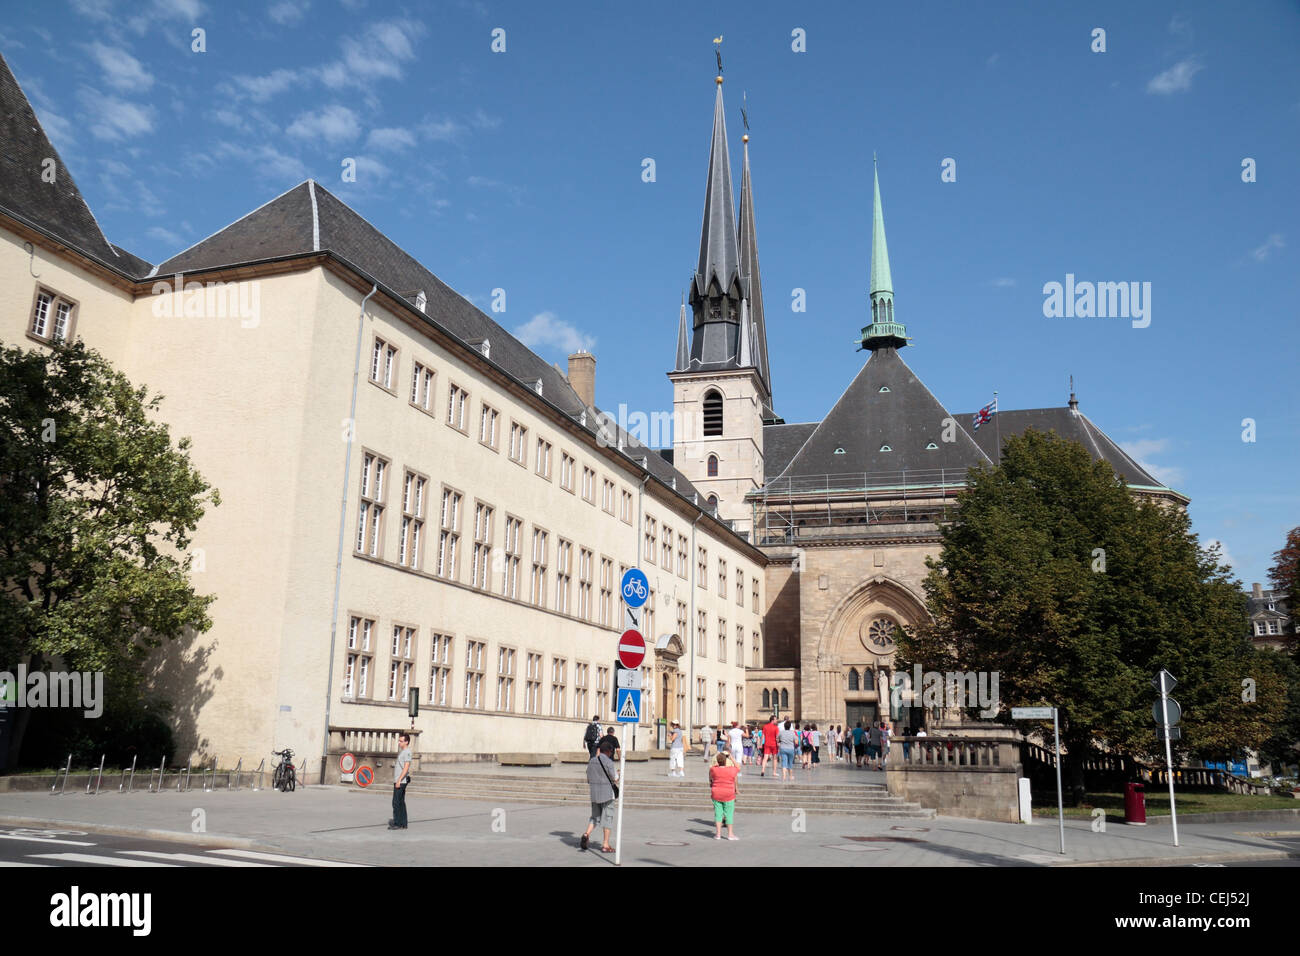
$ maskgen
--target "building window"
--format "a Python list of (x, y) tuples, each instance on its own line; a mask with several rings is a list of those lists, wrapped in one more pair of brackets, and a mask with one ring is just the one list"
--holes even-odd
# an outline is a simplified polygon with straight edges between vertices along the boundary
[(422, 554), (425, 492), (428, 478), (411, 472), (406, 472), (403, 484), (402, 518), (398, 562), (401, 566), (419, 569), (423, 566)]
[(537, 607), (545, 607), (547, 591), (548, 551), (548, 533), (544, 530), (535, 527), (532, 545), (532, 565), (530, 595), (530, 602)]
[(760, 632), (756, 630), (752, 632), (752, 666), (756, 668), (761, 667), (760, 660), (761, 655), (760, 648)]
[(399, 701), (408, 699), (410, 685), (410, 676), (416, 655), (416, 629), (405, 625), (393, 625), (392, 646), (388, 699), (392, 701)]
[(718, 617), (718, 660), (721, 662), (726, 662), (727, 656), (727, 622), (725, 618)]
[(536, 459), (535, 464), (536, 474), (549, 481), (552, 476), (552, 444), (544, 439), (539, 437), (536, 444)]
[(578, 618), (590, 622), (592, 611), (593, 579), (593, 569), (594, 557), (593, 552), (584, 548), (580, 548), (579, 567)]
[(642, 607), (640, 617), (641, 631), (646, 638), (648, 644), (653, 644), (655, 640), (654, 612), (655, 602), (655, 590), (649, 589), (646, 602)]
[(762, 694), (762, 703), (761, 705), (764, 710), (769, 710), (771, 706), (771, 695), (768, 689), (763, 689)]
[(725, 727), (727, 723), (727, 711), (726, 707), (727, 689), (727, 685), (723, 682), (718, 682), (717, 689), (717, 699), (718, 727)]
[(373, 664), (373, 635), (376, 621), (358, 616), (350, 616), (347, 642), (348, 656), (344, 675), (343, 694), (344, 698), (357, 699), (368, 697), (370, 689), (369, 679)]
[(448, 689), (450, 683), (452, 660), (452, 636), (439, 633), (432, 633), (432, 644), (429, 699), (430, 704), (437, 706), (449, 706)]
[(484, 701), (482, 696), (484, 671), (484, 660), (486, 653), (486, 643), (470, 640), (467, 644), (466, 671), (464, 705), (465, 709), (484, 710)]
[(727, 580), (727, 565), (726, 560), (720, 557), (718, 561), (718, 594), (725, 598), (726, 594)]
[(550, 715), (562, 717), (566, 715), (565, 701), (567, 693), (567, 659), (552, 657)]
[(848, 675), (848, 690), (852, 691), (856, 691), (860, 689), (860, 682), (859, 673), (856, 668), (850, 668)]
[(444, 488), (442, 495), (439, 548), (437, 567), (436, 572), (437, 576), (453, 580), (458, 580), (457, 565), (457, 557), (460, 528), (459, 522), (461, 494), (451, 489)]
[(684, 643), (688, 640), (687, 617), (687, 603), (679, 601), (676, 608), (676, 634)]
[(33, 306), (32, 315), (28, 331), (32, 337), (50, 344), (72, 341), (77, 306), (75, 302), (46, 288), (38, 288)]
[(499, 412), (486, 404), (482, 404), (481, 409), (479, 442), (495, 451), (498, 450), (498, 428)]
[(709, 495), (707, 499), (708, 510), (716, 516), (719, 500), (717, 495)]
[(738, 624), (736, 630), (736, 663), (740, 666), (744, 667), (744, 632), (743, 625)]
[(781, 689), (781, 708), (785, 710), (789, 710), (789, 696), (788, 689)]
[(698, 547), (697, 558), (698, 575), (697, 580), (698, 586), (707, 590), (708, 577), (707, 576), (707, 550), (703, 547)]
[(892, 448), (887, 444), (883, 444), (878, 451), (883, 452), (891, 452)]
[(588, 694), (589, 664), (580, 661), (575, 663), (574, 673), (575, 711), (575, 716), (581, 717), (589, 713), (588, 706)]
[(610, 515), (614, 515), (615, 501), (614, 503), (615, 491), (615, 483), (604, 478), (602, 488), (602, 509)]
[(1265, 632), (1265, 627), (1264, 622), (1260, 621), (1255, 623), (1255, 629), (1256, 635), (1262, 636)]
[(661, 566), (667, 572), (671, 573), (672, 570), (674, 533), (669, 527), (665, 525), (663, 531), (661, 558)]
[(540, 714), (540, 700), (541, 672), (543, 655), (531, 652), (527, 654), (524, 712), (531, 714)]
[(705, 721), (706, 699), (706, 679), (699, 676), (696, 680), (696, 708), (695, 723), (699, 725), (703, 725)]
[(1279, 622), (1275, 620), (1271, 620), (1267, 622), (1267, 632), (1271, 635), (1275, 635), (1280, 633)]
[(489, 571), (491, 567), (491, 542), (494, 511), (493, 507), (476, 501), (474, 524), (474, 542), (472, 568), (472, 587), (485, 591), (490, 587), (489, 578)]
[(609, 668), (598, 666), (597, 670), (596, 709), (597, 714), (603, 717), (608, 715), (610, 711), (609, 686)]
[(527, 428), (512, 420), (509, 447), (509, 459), (522, 466), (526, 466), (526, 452)]
[(656, 558), (658, 535), (656, 520), (646, 515), (645, 520), (644, 558), (647, 562), (652, 564), (656, 562)]
[(595, 504), (594, 494), (595, 472), (589, 468), (584, 466), (582, 473), (582, 499), (591, 504)]
[(696, 647), (698, 656), (708, 657), (707, 615), (705, 611), (699, 610), (697, 613), (697, 632)]
[(501, 647), (498, 652), (498, 675), (496, 701), (496, 711), (513, 712), (514, 708), (513, 688), (515, 669), (515, 650), (511, 648)]
[(621, 520), (628, 524), (632, 524), (632, 503), (633, 497), (630, 492), (623, 490), (621, 494)]
[(707, 477), (718, 477), (718, 459), (716, 455), (709, 455), (707, 461)]
[(704, 396), (703, 409), (703, 433), (705, 437), (718, 437), (723, 435), (723, 397), (717, 390), (711, 390)]
[(556, 611), (566, 615), (570, 613), (570, 605), (572, 582), (572, 543), (563, 539), (558, 539), (557, 546), (557, 570)]
[(613, 570), (613, 560), (602, 557), (600, 564), (600, 593), (599, 624), (607, 626), (613, 623), (613, 595), (614, 591)]
[(413, 364), (410, 404), (430, 414), (434, 413), (434, 390), (435, 374), (433, 370), (418, 362)]
[(688, 558), (688, 540), (686, 535), (679, 533), (677, 539), (677, 572), (678, 576), (685, 580), (688, 572), (687, 568)]
[(469, 393), (454, 383), (450, 383), (449, 388), (449, 395), (447, 424), (462, 433), (467, 433), (467, 422), (466, 413), (469, 397)]
[(744, 574), (743, 569), (737, 567), (735, 576), (736, 604), (742, 608), (744, 605)]
[(393, 391), (397, 372), (397, 357), (398, 351), (396, 346), (376, 336), (373, 347), (370, 374), (370, 380), (386, 390)]
[(381, 537), (385, 481), (388, 461), (366, 451), (363, 455), (359, 515), (356, 542), (356, 552), (378, 557), (381, 551)]
[(574, 493), (574, 467), (575, 463), (574, 459), (565, 452), (562, 452), (561, 459), (560, 485), (563, 490)]
[(503, 596), (513, 599), (518, 599), (518, 590), (519, 570), (521, 562), (521, 546), (522, 520), (507, 515), (506, 520), (503, 577)]
[(756, 614), (759, 610), (759, 581), (757, 577), (751, 578), (752, 609)]

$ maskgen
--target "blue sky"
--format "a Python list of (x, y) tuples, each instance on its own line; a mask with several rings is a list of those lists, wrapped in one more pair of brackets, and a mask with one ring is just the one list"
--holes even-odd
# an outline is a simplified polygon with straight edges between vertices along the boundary
[[(1004, 409), (1064, 405), (1072, 373), (1083, 412), (1192, 502), (1193, 525), (1202, 538), (1220, 540), (1243, 581), (1261, 580), (1287, 529), (1300, 523), (1300, 408), (1295, 400), (1300, 242), (1300, 8), (1294, 2), (1060, 5), (1039, 3), (775, 4), (410, 3), (304, 0), (241, 4), (197, 0), (80, 1), (12, 7), (0, 29), (3, 52), (110, 239), (157, 263), (309, 177), (317, 179), (460, 292), (487, 309), (493, 288), (506, 289), (506, 312), (493, 316), (555, 362), (581, 344), (597, 355), (597, 402), (608, 409), (669, 410), (678, 303), (697, 256), (714, 92), (712, 38), (721, 34), (734, 180), (739, 188), (741, 92), (747, 93), (758, 228), (776, 408), (790, 422), (821, 418), (866, 359), (851, 343), (866, 319), (873, 149), (878, 155), (898, 318), (915, 338), (903, 358), (953, 413), (974, 411), (997, 390)], [(1076, 281), (1151, 283), (1151, 325), (1135, 329), (1128, 318), (1046, 318), (1043, 285)], [(341, 182), (343, 159), (357, 160), (357, 183)], [(805, 290), (807, 311), (791, 311), (793, 289)], [(1242, 182), (1243, 159), (1255, 160), (1256, 182)], [(956, 161), (956, 182), (940, 180), (946, 158)], [(1255, 420), (1255, 442), (1243, 442), (1243, 419)], [(192, 50), (194, 28), (204, 29), (205, 52)], [(1105, 52), (1093, 52), (1095, 28), (1105, 29)], [(654, 159), (655, 182), (642, 181), (644, 159)], [(496, 29), (504, 31), (505, 52), (491, 50)]]

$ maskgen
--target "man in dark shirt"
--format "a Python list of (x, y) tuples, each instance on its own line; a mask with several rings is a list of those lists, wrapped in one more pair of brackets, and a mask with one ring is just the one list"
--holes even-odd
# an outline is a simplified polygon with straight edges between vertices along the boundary
[(608, 727), (606, 735), (600, 739), (597, 746), (597, 750), (603, 750), (608, 742), (610, 749), (610, 756), (616, 760), (621, 746), (620, 742), (615, 734), (616, 727)]

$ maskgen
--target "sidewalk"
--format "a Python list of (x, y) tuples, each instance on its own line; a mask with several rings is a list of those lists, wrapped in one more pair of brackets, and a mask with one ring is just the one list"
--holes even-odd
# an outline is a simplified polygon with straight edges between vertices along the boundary
[[(28, 793), (0, 795), (0, 825), (92, 830), (173, 838), (198, 844), (231, 844), (329, 860), (390, 865), (537, 866), (611, 866), (613, 855), (577, 851), (578, 835), (585, 828), (589, 805), (535, 806), (408, 795), (409, 831), (387, 831), (391, 796), (386, 786), (363, 791), (341, 787), (311, 787), (286, 794), (270, 791), (69, 794)], [(991, 823), (946, 817), (916, 822), (807, 815), (744, 814), (743, 791), (736, 815), (737, 842), (714, 841), (712, 817), (694, 810), (624, 811), (623, 865), (725, 866), (969, 866), (1152, 865), (1275, 859), (1297, 856), (1296, 827), (1274, 823), (1178, 823), (1182, 847), (1173, 848), (1169, 828), (1108, 825), (1105, 833), (1092, 833), (1090, 820), (1065, 821), (1067, 856), (1059, 856), (1057, 822), (1040, 820), (1031, 825)], [(195, 808), (204, 810), (206, 833), (191, 831)], [(1290, 843), (1255, 834), (1267, 832), (1292, 837)]]

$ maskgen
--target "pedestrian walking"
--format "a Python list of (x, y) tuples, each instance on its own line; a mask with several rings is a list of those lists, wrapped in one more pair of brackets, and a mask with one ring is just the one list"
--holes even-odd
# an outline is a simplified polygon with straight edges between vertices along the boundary
[(881, 770), (886, 769), (889, 754), (890, 744), (890, 740), (892, 736), (892, 730), (888, 723), (882, 721), (881, 728)]
[(616, 728), (613, 726), (609, 726), (605, 736), (601, 738), (598, 744), (598, 751), (607, 741), (612, 748), (611, 753), (613, 756), (617, 757), (618, 752), (621, 748), (621, 744), (616, 734)]
[(862, 766), (866, 750), (864, 736), (864, 731), (861, 721), (858, 721), (852, 733), (854, 755), (856, 759), (856, 766), (861, 768)]
[(703, 748), (703, 755), (707, 760), (710, 756), (710, 749), (714, 744), (715, 739), (713, 729), (706, 724), (700, 728), (700, 737)]
[(872, 724), (868, 737), (867, 755), (871, 770), (879, 770), (879, 758), (882, 735), (881, 727)]
[(727, 840), (737, 840), (733, 830), (734, 806), (738, 789), (739, 766), (725, 753), (719, 753), (714, 764), (709, 771), (710, 788), (715, 818), (715, 839), (722, 839), (721, 833), (724, 822), (727, 828)]
[(392, 801), (393, 817), (388, 826), (388, 830), (404, 830), (408, 828), (408, 820), (405, 802), (406, 789), (410, 781), (411, 750), (409, 733), (401, 733), (398, 738), (399, 750), (394, 766), (394, 789)]
[(910, 762), (911, 748), (911, 743), (908, 738), (914, 736), (913, 728), (905, 728), (904, 737), (902, 744), (903, 752), (905, 763)]
[(606, 737), (600, 743), (597, 754), (589, 760), (586, 776), (589, 787), (591, 813), (588, 826), (580, 837), (580, 848), (584, 851), (588, 849), (590, 835), (598, 825), (603, 831), (601, 851), (607, 853), (615, 852), (610, 845), (610, 834), (614, 824), (614, 805), (618, 792), (617, 783), (618, 777), (617, 768), (613, 759), (614, 749)]
[(744, 753), (744, 758), (743, 763), (751, 766), (754, 761), (754, 754), (755, 750), (757, 729), (751, 725), (747, 725), (745, 729), (745, 735), (743, 747)]
[(678, 721), (673, 720), (669, 734), (669, 748), (670, 754), (668, 776), (684, 777), (684, 751), (683, 734)]
[(810, 734), (812, 765), (813, 763), (814, 767), (820, 763), (820, 758), (819, 754), (821, 741), (821, 735), (815, 723), (813, 723)]
[(778, 747), (778, 726), (774, 718), (762, 727), (763, 754), (760, 769), (760, 776), (764, 776), (766, 767), (770, 761), (776, 776)]
[(730, 754), (739, 768), (742, 764), (743, 760), (744, 742), (744, 731), (739, 725), (738, 721), (733, 721), (731, 726), (727, 733)]
[(586, 729), (583, 740), (585, 746), (589, 754), (589, 758), (597, 753), (597, 746), (601, 735), (601, 731), (598, 720), (598, 715), (594, 715), (591, 722)]
[(792, 729), (791, 721), (787, 720), (777, 734), (777, 741), (783, 782), (793, 782), (793, 771), (799, 735), (798, 729)]

